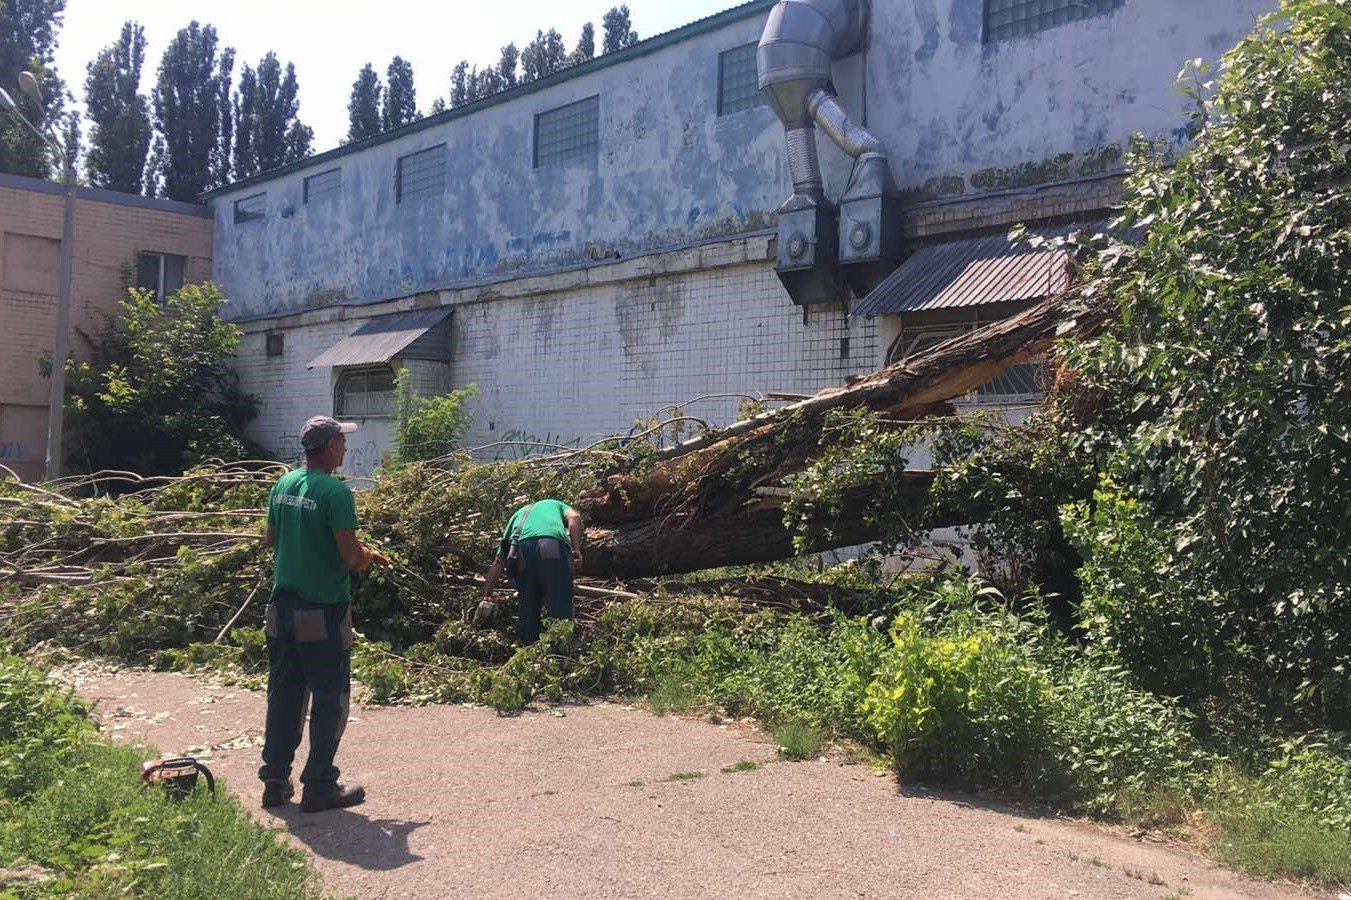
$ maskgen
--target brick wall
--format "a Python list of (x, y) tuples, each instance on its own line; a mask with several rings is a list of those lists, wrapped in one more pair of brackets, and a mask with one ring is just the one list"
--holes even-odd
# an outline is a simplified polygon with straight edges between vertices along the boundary
[[(46, 422), (50, 383), (39, 375), (38, 360), (53, 349), (64, 197), (48, 183), (6, 176), (0, 182), (0, 460), (26, 478), (39, 477), (46, 451)], [(193, 214), (186, 205), (83, 189), (77, 197), (71, 296), (71, 353), (77, 358), (88, 358), (90, 339), (99, 331), (103, 315), (113, 313), (128, 283), (134, 283), (136, 253), (145, 250), (186, 256), (186, 281), (202, 281), (211, 275), (212, 219)]]
[[(476, 421), (465, 441), (470, 446), (495, 445), (481, 455), (506, 459), (542, 451), (537, 445), (579, 446), (602, 436), (628, 433), (637, 419), (651, 417), (669, 405), (684, 404), (683, 412), (717, 425), (733, 421), (745, 395), (768, 392), (809, 393), (839, 383), (848, 375), (874, 370), (879, 353), (876, 322), (848, 319), (840, 307), (809, 309), (806, 322), (782, 289), (769, 260), (747, 263), (587, 284), (533, 294), (469, 300), (449, 291), (441, 299), (455, 306), (452, 322), (452, 362), (439, 391), (477, 383)], [(293, 456), (296, 430), (308, 415), (332, 412), (332, 370), (305, 370), (306, 363), (366, 321), (350, 315), (334, 321), (247, 323), (237, 365), (244, 388), (266, 398), (252, 433), (274, 456)], [(348, 473), (365, 475), (388, 449), (389, 423), (371, 420), (349, 442)], [(285, 355), (268, 359), (264, 353), (267, 331), (285, 331)], [(436, 373), (413, 361), (415, 383), (433, 388)]]

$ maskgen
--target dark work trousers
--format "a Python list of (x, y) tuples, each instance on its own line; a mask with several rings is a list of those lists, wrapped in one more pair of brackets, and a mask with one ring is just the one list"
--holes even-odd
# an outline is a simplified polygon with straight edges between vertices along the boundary
[(533, 538), (517, 542), (523, 568), (522, 573), (514, 580), (520, 600), (519, 636), (522, 646), (533, 645), (540, 636), (542, 612), (546, 610), (550, 618), (571, 620), (574, 614), (573, 593), (573, 576), (571, 550), (566, 543), (550, 538)]
[(288, 780), (294, 758), (302, 738), (308, 705), (310, 725), (310, 752), (300, 780), (307, 788), (328, 789), (336, 784), (340, 771), (333, 762), (348, 719), (350, 695), (350, 665), (352, 638), (350, 604), (311, 604), (289, 589), (277, 589), (265, 611), (266, 643), (270, 662), (262, 768), (258, 771), (261, 780)]

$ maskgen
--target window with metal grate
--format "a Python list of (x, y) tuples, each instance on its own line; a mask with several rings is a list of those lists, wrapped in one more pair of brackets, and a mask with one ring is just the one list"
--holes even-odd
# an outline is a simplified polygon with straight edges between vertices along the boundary
[(264, 219), (266, 204), (266, 192), (252, 195), (235, 201), (233, 205), (233, 219), (236, 224)]
[(304, 178), (304, 184), (303, 199), (305, 204), (315, 203), (338, 197), (341, 191), (341, 168), (335, 168)]
[(393, 370), (387, 366), (343, 369), (336, 382), (334, 393), (334, 415), (339, 417), (356, 418), (391, 418), (396, 410), (394, 393), (395, 381)]
[(535, 169), (570, 161), (584, 159), (595, 160), (599, 144), (599, 97), (594, 96), (577, 102), (536, 115), (533, 162)]
[(446, 146), (441, 144), (400, 158), (397, 164), (396, 191), (396, 201), (402, 203), (441, 196), (444, 190), (446, 175)]
[(1125, 0), (985, 0), (984, 41), (988, 43), (1029, 35), (1067, 23), (1106, 14), (1124, 6)]
[(718, 115), (722, 116), (765, 105), (766, 101), (758, 86), (757, 43), (751, 43), (721, 53), (719, 57), (719, 84)]

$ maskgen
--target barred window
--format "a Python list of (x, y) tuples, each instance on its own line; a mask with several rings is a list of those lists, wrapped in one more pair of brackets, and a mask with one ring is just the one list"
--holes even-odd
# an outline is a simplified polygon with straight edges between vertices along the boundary
[(989, 43), (1032, 34), (1067, 23), (1109, 13), (1123, 6), (1126, 0), (985, 0), (985, 18), (984, 41)]
[(392, 418), (395, 408), (394, 372), (389, 366), (376, 367), (343, 369), (338, 378), (334, 393), (334, 415), (341, 418)]
[(336, 198), (341, 192), (341, 168), (335, 168), (309, 177), (304, 179), (304, 204)]
[(266, 192), (252, 195), (235, 201), (233, 205), (233, 218), (235, 224), (258, 220), (264, 218), (266, 206)]
[(718, 115), (722, 116), (764, 105), (766, 101), (758, 86), (757, 43), (751, 43), (721, 53), (719, 57), (719, 84)]
[[(1039, 401), (1049, 390), (1049, 372), (1047, 360), (1040, 358), (1013, 367), (980, 386), (969, 398), (978, 402), (998, 404), (1013, 401)], [(902, 336), (893, 349), (889, 362), (896, 362), (925, 352), (952, 338), (971, 332), (978, 326), (974, 323), (952, 323), (954, 324), (914, 326), (904, 328)]]
[(400, 203), (440, 196), (444, 191), (446, 172), (446, 146), (442, 144), (399, 158), (397, 165), (396, 200)]
[(594, 96), (535, 116), (534, 168), (539, 168), (578, 159), (593, 159), (597, 156), (599, 141), (599, 96)]

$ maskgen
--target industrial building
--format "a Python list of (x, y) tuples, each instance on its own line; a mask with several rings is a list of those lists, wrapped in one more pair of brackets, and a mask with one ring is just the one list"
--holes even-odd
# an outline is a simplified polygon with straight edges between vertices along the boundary
[[(628, 431), (636, 420), (673, 406), (716, 424), (732, 420), (745, 395), (810, 393), (1056, 292), (1068, 278), (1065, 256), (1012, 244), (1005, 235), (1016, 222), (1048, 235), (1104, 225), (1120, 195), (1126, 147), (1137, 133), (1175, 150), (1188, 140), (1188, 101), (1175, 90), (1175, 74), (1191, 57), (1217, 61), (1277, 0), (809, 0), (756, 0), (562, 72), (214, 191), (213, 274), (231, 301), (227, 313), (245, 332), (237, 363), (243, 386), (263, 399), (253, 438), (281, 458), (295, 455), (297, 424), (316, 412), (357, 419), (366, 426), (350, 444), (348, 471), (368, 474), (388, 451), (394, 370), (404, 367), (424, 394), (477, 384), (476, 420), (466, 443), (506, 457)], [(1042, 387), (1036, 366), (1026, 366), (983, 388), (972, 402), (1033, 402)]]

